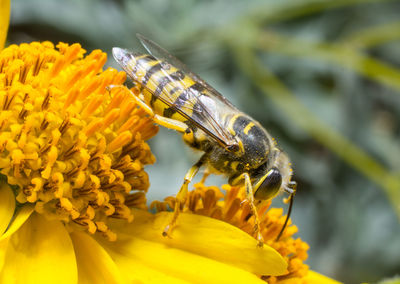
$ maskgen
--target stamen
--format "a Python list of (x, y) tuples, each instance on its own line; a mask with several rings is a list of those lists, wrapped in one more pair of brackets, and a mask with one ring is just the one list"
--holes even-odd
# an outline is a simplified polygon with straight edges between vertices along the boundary
[(109, 218), (116, 218), (132, 221), (133, 217), (130, 206), (146, 208), (145, 195), (149, 185), (148, 175), (143, 170), (144, 165), (156, 161), (147, 144), (143, 141), (143, 137), (149, 138), (157, 132), (157, 128), (145, 117), (145, 113), (136, 110), (136, 104), (129, 91), (122, 86), (110, 94), (105, 88), (110, 85), (122, 85), (127, 75), (112, 68), (102, 71), (107, 55), (99, 50), (93, 51), (87, 58), (82, 57), (85, 52), (78, 44), (70, 45), (63, 43), (57, 45), (58, 51), (51, 42), (35, 43), (12, 45), (0, 52), (0, 77), (3, 83), (0, 87), (0, 100), (1, 104), (0, 121), (0, 171), (7, 176), (7, 182), (15, 188), (17, 201), (22, 204), (27, 203), (34, 204), (36, 212), (52, 219), (59, 219), (69, 226), (77, 226), (91, 233), (99, 233), (110, 240), (116, 240), (116, 234), (111, 232), (107, 224)]
[(97, 130), (101, 129), (101, 128), (103, 124), (103, 119), (99, 118), (96, 118), (98, 119), (92, 121), (86, 128), (84, 132), (87, 137), (89, 137), (93, 135)]
[(104, 130), (111, 125), (111, 124), (117, 120), (120, 114), (120, 110), (119, 108), (115, 108), (106, 115), (103, 120), (102, 123), (103, 124), (100, 130)]
[(82, 112), (82, 118), (86, 119), (95, 112), (98, 108), (104, 101), (104, 97), (100, 95), (91, 99), (87, 106)]
[(67, 94), (67, 98), (64, 104), (64, 110), (68, 108), (71, 104), (75, 102), (79, 95), (79, 89), (77, 88), (73, 88), (69, 90)]
[(102, 79), (101, 77), (94, 77), (90, 83), (81, 91), (79, 96), (78, 99), (81, 100), (87, 97), (87, 96), (95, 91), (101, 83)]
[(124, 92), (119, 88), (118, 88), (111, 101), (107, 108), (106, 107), (105, 113), (107, 113), (118, 106), (121, 105), (127, 94)]
[(127, 144), (132, 140), (132, 136), (131, 132), (127, 131), (125, 131), (120, 134), (110, 143), (109, 144), (107, 148), (107, 151), (111, 153), (121, 148)]
[(25, 83), (27, 76), (31, 66), (31, 63), (26, 63), (25, 65), (20, 68), (19, 78), (19, 82), (23, 84)]

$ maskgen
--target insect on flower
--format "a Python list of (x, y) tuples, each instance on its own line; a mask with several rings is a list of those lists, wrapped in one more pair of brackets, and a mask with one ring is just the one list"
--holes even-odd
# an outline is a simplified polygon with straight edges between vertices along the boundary
[(274, 197), (282, 190), (290, 194), (290, 203), (286, 221), (278, 236), (278, 240), (287, 223), (293, 203), (293, 197), (296, 190), (296, 183), (291, 181), (292, 171), (288, 156), (278, 148), (275, 141), (267, 131), (256, 121), (233, 106), (229, 101), (197, 75), (191, 72), (185, 65), (154, 42), (138, 34), (138, 38), (150, 54), (142, 54), (115, 47), (113, 49), (113, 56), (137, 86), (140, 91), (140, 95), (134, 96), (139, 106), (152, 116), (154, 121), (158, 124), (182, 133), (184, 142), (193, 148), (204, 152), (198, 162), (193, 165), (185, 175), (183, 184), (177, 194), (173, 217), (162, 233), (166, 236), (175, 225), (182, 205), (188, 191), (188, 185), (202, 166), (206, 167), (206, 175), (210, 173), (223, 174), (228, 177), (231, 185), (244, 185), (247, 198), (250, 204), (252, 214), (255, 218), (254, 230), (257, 235), (258, 243), (262, 247), (263, 241), (259, 228), (259, 220), (256, 208), (256, 204)]

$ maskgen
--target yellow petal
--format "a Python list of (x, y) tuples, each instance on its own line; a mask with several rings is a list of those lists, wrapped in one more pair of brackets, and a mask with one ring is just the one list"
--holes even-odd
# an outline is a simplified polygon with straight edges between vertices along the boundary
[(0, 0), (0, 50), (2, 50), (3, 49), (6, 38), (9, 23), (10, 11), (10, 0)]
[(172, 231), (171, 238), (165, 238), (160, 234), (171, 219), (173, 213), (164, 212), (154, 215), (144, 211), (136, 210), (134, 214), (137, 224), (141, 223), (147, 229), (138, 229), (136, 225), (129, 227), (137, 230), (136, 235), (140, 236), (146, 239), (155, 239), (170, 246), (196, 253), (216, 260), (228, 263), (259, 275), (280, 275), (286, 272), (287, 264), (280, 254), (272, 248), (266, 245), (262, 248), (257, 247), (257, 241), (246, 233), (239, 229), (225, 222), (211, 218), (193, 214), (180, 214), (177, 227)]
[(314, 271), (309, 270), (307, 274), (303, 279), (305, 283), (312, 284), (338, 284), (343, 282), (340, 282), (318, 273)]
[[(10, 187), (6, 184), (2, 184), (0, 187), (0, 233), (2, 234), (7, 228), (14, 213), (15, 207), (15, 197)], [(2, 268), (4, 263), (6, 247), (7, 249), (8, 240), (6, 237), (4, 240), (0, 240), (0, 272)]]
[(118, 259), (118, 264), (121, 270), (125, 272), (129, 277), (130, 283), (144, 283), (142, 284), (151, 283), (176, 284), (191, 284), (195, 282), (189, 282), (166, 274), (157, 269), (153, 269), (136, 260), (133, 260), (127, 257), (119, 256)]
[(9, 186), (5, 183), (0, 185), (0, 236), (4, 233), (9, 225), (11, 219), (14, 213), (15, 207), (15, 198), (14, 194)]
[(0, 241), (1, 241), (12, 235), (15, 232), (22, 226), (32, 213), (34, 208), (33, 205), (29, 204), (25, 205), (21, 208), (20, 208), (11, 224), (7, 230), (4, 234), (0, 236)]
[(118, 234), (119, 241), (104, 245), (111, 255), (120, 269), (130, 277), (131, 282), (154, 283), (209, 283), (221, 284), (266, 283), (255, 275), (237, 267), (182, 250), (175, 248), (171, 248), (164, 244), (158, 242), (150, 241), (122, 234)]
[(0, 271), (1, 271), (4, 264), (4, 262), (5, 254), (8, 243), (8, 239), (4, 239), (6, 240), (0, 241)]
[[(147, 263), (143, 262), (141, 258), (135, 258), (131, 253), (130, 248), (128, 251), (124, 244), (109, 243), (107, 244), (103, 244), (105, 248), (109, 251), (111, 256), (114, 258), (117, 265), (121, 272), (127, 278), (128, 282), (126, 283), (162, 283), (166, 284), (170, 283), (173, 284), (188, 284), (194, 282), (189, 282), (179, 278), (173, 276), (160, 270), (159, 267), (151, 268)], [(131, 239), (128, 242), (129, 244), (135, 241)], [(147, 249), (147, 246), (144, 246), (143, 249)], [(156, 244), (155, 246), (160, 245)]]
[(235, 227), (227, 223), (215, 219), (193, 214), (180, 214), (178, 224), (172, 233), (171, 238), (165, 238), (161, 234), (165, 226), (172, 217), (172, 213), (165, 212), (161, 212), (155, 215), (149, 213), (143, 210), (134, 210), (133, 213), (135, 220), (130, 225), (120, 225), (119, 231), (125, 231), (127, 234), (147, 240), (167, 245), (168, 247), (175, 248), (196, 254), (235, 266), (258, 275), (279, 275), (285, 273), (287, 265), (281, 255), (269, 246), (265, 246), (262, 248), (257, 247), (257, 241), (246, 233)]
[(102, 246), (86, 233), (80, 232), (74, 232), (70, 234), (74, 246), (78, 269), (78, 283), (80, 284), (89, 283), (87, 284), (96, 283), (123, 283), (119, 270), (114, 262)]
[(38, 214), (34, 213), (30, 217), (15, 233), (11, 235), (6, 251), (5, 259), (3, 268), (0, 274), (0, 283), (22, 283), (26, 284), (35, 283), (77, 283), (77, 270), (74, 251), (70, 237), (63, 224), (58, 221), (50, 221)]

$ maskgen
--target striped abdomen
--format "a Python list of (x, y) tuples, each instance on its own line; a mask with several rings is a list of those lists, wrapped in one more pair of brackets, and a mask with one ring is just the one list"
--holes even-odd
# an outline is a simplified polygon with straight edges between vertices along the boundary
[(176, 112), (176, 109), (182, 109), (187, 115), (191, 116), (196, 103), (193, 96), (188, 94), (191, 92), (202, 92), (206, 91), (202, 85), (198, 83), (178, 69), (167, 62), (158, 60), (152, 56), (147, 54), (135, 54), (128, 63), (132, 72), (129, 74), (135, 82), (141, 86), (141, 90), (145, 98), (146, 103), (151, 106), (155, 113), (170, 118), (186, 122), (186, 118)]

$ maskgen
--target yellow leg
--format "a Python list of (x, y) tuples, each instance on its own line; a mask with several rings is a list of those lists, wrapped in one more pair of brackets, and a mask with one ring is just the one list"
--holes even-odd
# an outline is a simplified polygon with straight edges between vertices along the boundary
[(186, 124), (180, 121), (164, 117), (154, 113), (153, 120), (156, 124), (160, 125), (169, 129), (175, 130), (179, 132), (184, 133), (188, 127)]
[(155, 115), (151, 107), (150, 107), (135, 94), (129, 89), (126, 86), (122, 85), (109, 85), (108, 87), (107, 85), (107, 90), (110, 90), (116, 88), (126, 88), (131, 93), (132, 97), (141, 108), (148, 114), (152, 117)]
[(254, 232), (256, 233), (259, 247), (262, 247), (264, 243), (264, 240), (261, 234), (260, 229), (260, 223), (256, 206), (255, 205), (253, 188), (251, 182), (250, 177), (248, 173), (243, 173), (244, 180), (245, 182), (246, 194), (246, 198), (248, 199), (251, 209), (253, 215), (255, 219), (254, 223)]
[[(188, 127), (186, 124), (180, 121), (164, 117), (154, 113), (152, 108), (149, 106), (141, 99), (130, 90), (128, 89), (132, 96), (135, 100), (138, 106), (144, 110), (152, 118), (154, 122), (164, 127), (183, 133)], [(111, 85), (107, 86), (108, 91), (109, 90), (115, 88), (125, 88), (125, 86), (123, 85)]]
[(185, 203), (186, 199), (186, 196), (188, 192), (188, 185), (192, 180), (199, 170), (200, 168), (204, 163), (205, 159), (205, 155), (203, 155), (198, 162), (189, 169), (185, 176), (184, 181), (176, 197), (176, 201), (174, 211), (173, 217), (172, 218), (168, 225), (164, 228), (163, 235), (164, 236), (169, 236), (173, 228), (174, 228), (181, 209), (181, 206)]
[(206, 180), (211, 173), (210, 172), (206, 170), (203, 175), (202, 179), (201, 179), (200, 183), (204, 184)]

